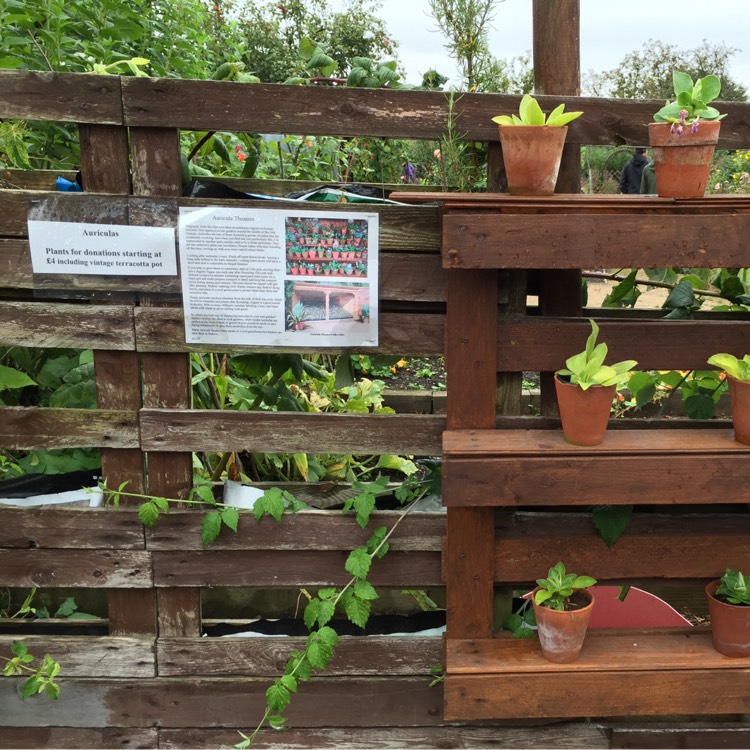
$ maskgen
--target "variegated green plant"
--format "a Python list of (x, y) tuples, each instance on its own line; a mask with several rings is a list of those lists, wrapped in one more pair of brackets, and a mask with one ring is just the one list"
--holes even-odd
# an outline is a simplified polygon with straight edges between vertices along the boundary
[(536, 583), (540, 588), (535, 592), (534, 600), (537, 605), (543, 605), (555, 610), (563, 611), (568, 600), (576, 590), (584, 589), (597, 583), (596, 579), (589, 576), (579, 576), (573, 573), (567, 573), (563, 563), (559, 562), (548, 570), (547, 578), (537, 579)]
[(715, 366), (723, 370), (730, 376), (741, 381), (750, 381), (750, 354), (746, 354), (741, 360), (735, 356), (727, 353), (718, 353), (712, 356), (707, 360), (707, 364)]
[(565, 105), (561, 103), (546, 117), (536, 99), (528, 94), (525, 94), (520, 103), (518, 115), (502, 115), (492, 118), (493, 122), (502, 125), (563, 126), (581, 116), (584, 113), (580, 111), (564, 113)]
[(697, 129), (699, 121), (713, 121), (723, 119), (726, 115), (719, 112), (716, 108), (709, 106), (709, 102), (713, 101), (721, 94), (721, 80), (713, 74), (693, 81), (688, 73), (677, 71), (673, 71), (673, 86), (676, 98), (674, 102), (667, 101), (664, 107), (654, 114), (654, 122), (671, 123), (678, 134), (682, 134), (682, 128), (686, 125), (690, 125), (694, 133)]
[(585, 390), (595, 385), (604, 386), (616, 385), (621, 387), (628, 379), (631, 371), (638, 363), (634, 360), (627, 360), (611, 365), (605, 365), (604, 361), (609, 350), (605, 343), (596, 344), (599, 328), (594, 320), (590, 320), (592, 331), (587, 340), (585, 350), (567, 359), (565, 368), (558, 370), (556, 374)]

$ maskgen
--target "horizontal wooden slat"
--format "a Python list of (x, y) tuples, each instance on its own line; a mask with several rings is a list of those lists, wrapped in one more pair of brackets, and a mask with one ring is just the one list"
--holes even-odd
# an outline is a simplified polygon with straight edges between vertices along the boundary
[[(35, 701), (21, 701), (17, 677), (0, 680), (0, 713), (6, 726), (20, 726), (123, 727), (228, 727), (246, 730), (257, 723), (266, 708), (265, 693), (270, 684), (268, 679), (236, 678), (230, 679), (160, 678), (149, 680), (61, 680), (60, 700), (45, 702), (43, 712)], [(314, 684), (301, 686), (286, 712), (290, 725), (298, 727), (340, 726), (363, 727), (438, 725), (441, 721), (442, 689), (429, 687), (429, 679), (426, 675), (418, 677), (370, 678), (315, 678)]]
[(154, 728), (138, 729), (103, 727), (99, 728), (43, 727), (0, 727), (0, 749), (34, 750), (41, 747), (54, 748), (98, 748), (102, 750), (120, 750), (125, 747), (131, 750), (150, 750), (158, 746), (158, 730)]
[[(252, 744), (255, 749), (276, 748), (283, 750), (338, 750), (351, 747), (354, 741), (358, 750), (424, 750), (428, 748), (475, 750), (503, 747), (518, 750), (538, 750), (542, 747), (573, 750), (610, 748), (608, 729), (588, 722), (553, 726), (536, 726), (519, 727), (496, 725), (487, 727), (444, 725), (432, 727), (404, 728), (381, 727), (376, 729), (359, 728), (353, 741), (353, 731), (347, 727), (316, 729), (297, 729), (293, 726), (285, 728), (283, 733), (271, 730), (261, 731)], [(160, 735), (160, 748), (211, 748), (228, 746), (236, 743), (236, 734), (230, 730), (162, 729)], [(745, 745), (725, 745), (744, 749)], [(709, 744), (701, 747), (725, 747)], [(660, 730), (651, 729), (654, 735)], [(617, 747), (629, 747), (622, 744)]]
[[(389, 355), (442, 356), (445, 316), (441, 314), (380, 313), (379, 347), (375, 348), (359, 348), (362, 353), (370, 352)], [(151, 308), (141, 307), (135, 310), (136, 339), (138, 350), (144, 352), (162, 352), (215, 351), (237, 353), (256, 351), (268, 351), (268, 348), (220, 344), (185, 344), (184, 319), (182, 309), (174, 308)], [(327, 352), (336, 353), (352, 350), (348, 349), (324, 348)], [(317, 351), (324, 349), (320, 346)]]
[(196, 411), (169, 409), (141, 409), (140, 414), (142, 448), (146, 451), (210, 451), (225, 450), (240, 451), (346, 453), (379, 454), (406, 453), (416, 455), (438, 455), (440, 451), (440, 437), (445, 419), (438, 415), (362, 415), (303, 413), (216, 411)]
[[(360, 529), (351, 514), (344, 515), (339, 511), (302, 511), (285, 517), (279, 525), (269, 518), (256, 522), (251, 513), (241, 513), (237, 534), (223, 532), (211, 546), (212, 550), (224, 549), (235, 550), (349, 550), (364, 545), (372, 531)], [(202, 513), (186, 511), (174, 511), (162, 517), (147, 535), (147, 548), (151, 550), (202, 550), (200, 527), (203, 517)], [(390, 549), (394, 551), (439, 551), (444, 531), (444, 513), (415, 513), (401, 522), (390, 542)], [(398, 512), (386, 511), (373, 513), (372, 524), (390, 528), (400, 516)]]
[[(598, 321), (600, 327), (599, 342), (606, 342), (609, 350), (606, 362), (636, 359), (639, 370), (658, 369), (710, 369), (705, 360), (716, 352), (729, 352), (741, 357), (750, 350), (750, 326), (746, 321), (717, 319), (709, 321), (621, 320), (613, 321), (605, 319)], [(579, 320), (536, 317), (530, 318), (501, 319), (498, 324), (498, 371), (552, 371), (562, 368), (567, 358), (585, 348), (586, 339), (592, 330), (588, 320)]]
[(750, 501), (750, 447), (734, 442), (732, 430), (678, 430), (609, 431), (602, 445), (591, 448), (569, 445), (556, 431), (457, 431), (445, 433), (444, 440), (443, 492), (446, 504), (474, 506), (521, 506), (615, 504), (630, 504), (645, 501), (651, 504), (706, 503), (746, 503)]
[(121, 511), (112, 509), (54, 508), (24, 508), (0, 507), (0, 548), (45, 549), (63, 549), (67, 548), (88, 549), (143, 549), (145, 545), (143, 525), (134, 511)]
[(95, 306), (60, 303), (14, 302), (0, 302), (0, 346), (20, 346), (44, 348), (91, 348), (113, 350), (133, 350), (135, 346), (132, 308), (119, 305), (105, 306), (99, 305)]
[(107, 588), (147, 588), (152, 585), (151, 560), (149, 553), (140, 551), (72, 550), (0, 550), (0, 586), (15, 587), (56, 587)]
[(32, 655), (39, 657), (49, 654), (52, 658), (61, 663), (61, 674), (67, 677), (114, 678), (147, 678), (156, 676), (156, 664), (154, 639), (122, 637), (85, 637), (9, 635), (0, 635), (0, 655), (11, 658), (11, 643), (15, 640), (20, 640), (25, 644)]
[(698, 725), (692, 723), (682, 726), (644, 726), (636, 727), (616, 726), (611, 729), (611, 748), (638, 748), (642, 750), (664, 750), (677, 747), (693, 750), (705, 748), (724, 748), (738, 750), (745, 750), (750, 744), (750, 727), (740, 724)]
[[(155, 586), (207, 586), (286, 587), (343, 585), (352, 578), (343, 567), (349, 552), (327, 551), (208, 551), (186, 553), (153, 551), (152, 555)], [(373, 564), (368, 580), (377, 586), (431, 586), (442, 585), (439, 552), (392, 552)]]
[(0, 407), (0, 444), (5, 448), (20, 450), (56, 449), (82, 447), (138, 448), (139, 443), (137, 413), (128, 411), (30, 407)]
[[(445, 93), (386, 89), (373, 90), (290, 86), (259, 84), (250, 87), (240, 83), (136, 78), (123, 78), (122, 82), (126, 124), (131, 125), (196, 129), (224, 129), (295, 133), (438, 139), (444, 136), (449, 104)], [(540, 105), (547, 111), (563, 101), (570, 110), (582, 109), (586, 115), (570, 125), (567, 141), (573, 143), (647, 143), (647, 124), (663, 102), (579, 97), (555, 97), (539, 96)], [(499, 140), (498, 128), (491, 120), (491, 114), (517, 112), (520, 96), (463, 93), (452, 106), (456, 130), (469, 140)], [(720, 148), (739, 147), (750, 142), (747, 104), (721, 102), (721, 109), (729, 115), (721, 132)]]
[[(304, 648), (306, 638), (294, 637), (251, 637), (224, 638), (160, 638), (157, 645), (160, 676), (275, 676), (292, 651)], [(369, 675), (428, 675), (433, 666), (441, 661), (442, 642), (440, 636), (368, 636), (356, 637), (346, 636), (341, 638), (332, 660), (326, 668), (326, 676)]]
[[(566, 214), (538, 215), (447, 214), (443, 221), (443, 263), (446, 268), (544, 268), (549, 269), (671, 267), (677, 257), (683, 267), (741, 267), (745, 262), (744, 239), (750, 232), (750, 214), (678, 215), (623, 214), (619, 215), (585, 215), (572, 211)], [(645, 242), (634, 241), (634, 235), (647, 238)]]
[(117, 125), (123, 122), (120, 82), (120, 77), (82, 74), (0, 70), (0, 118), (46, 120)]
[[(695, 579), (720, 577), (728, 566), (738, 570), (750, 569), (750, 547), (746, 542), (750, 533), (750, 514), (672, 514), (635, 513), (624, 533), (611, 548), (607, 547), (594, 526), (590, 514), (563, 513), (514, 513), (499, 512), (496, 522), (495, 581), (508, 583), (523, 582), (528, 583), (546, 575), (549, 566), (558, 560), (564, 560), (568, 569), (587, 573), (602, 581), (621, 581), (658, 576), (665, 579)], [(611, 503), (611, 497), (601, 498), (603, 503)]]

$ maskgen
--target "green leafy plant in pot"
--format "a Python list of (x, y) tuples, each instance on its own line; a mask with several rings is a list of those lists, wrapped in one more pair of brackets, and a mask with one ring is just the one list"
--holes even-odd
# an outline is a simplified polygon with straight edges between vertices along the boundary
[(652, 148), (658, 195), (664, 197), (702, 197), (705, 193), (715, 147), (718, 141), (721, 119), (726, 116), (708, 104), (719, 96), (721, 89), (720, 79), (714, 75), (709, 75), (694, 82), (686, 72), (673, 71), (673, 83), (676, 99), (665, 103), (664, 107), (654, 114), (654, 122), (649, 124), (649, 137)]
[(617, 388), (622, 386), (629, 378), (632, 368), (638, 364), (635, 360), (625, 360), (612, 365), (603, 364), (609, 350), (605, 343), (596, 344), (599, 328), (595, 321), (590, 320), (591, 330), (584, 350), (566, 360), (566, 367), (555, 372), (555, 387), (564, 437), (571, 444), (588, 446), (599, 445), (603, 440), (607, 427), (612, 404)]
[(750, 657), (750, 581), (740, 572), (727, 568), (725, 573), (721, 578), (708, 583), (706, 589), (714, 648), (722, 654), (733, 657)]
[(568, 123), (581, 116), (582, 112), (564, 112), (565, 105), (561, 104), (545, 116), (537, 100), (527, 94), (521, 99), (518, 115), (502, 115), (492, 118), (498, 125), (510, 195), (541, 196), (554, 194)]
[(543, 656), (550, 661), (558, 663), (568, 663), (576, 660), (580, 655), (594, 603), (594, 595), (586, 589), (596, 584), (596, 580), (589, 576), (579, 576), (573, 573), (568, 573), (563, 562), (559, 562), (549, 570), (546, 578), (536, 580), (537, 586), (532, 593), (532, 599), (540, 644)]
[(729, 389), (731, 410), (732, 414), (735, 438), (739, 443), (750, 444), (750, 355), (745, 355), (741, 360), (733, 355), (725, 353), (719, 353), (712, 356), (707, 360), (708, 364), (720, 368), (726, 373)]

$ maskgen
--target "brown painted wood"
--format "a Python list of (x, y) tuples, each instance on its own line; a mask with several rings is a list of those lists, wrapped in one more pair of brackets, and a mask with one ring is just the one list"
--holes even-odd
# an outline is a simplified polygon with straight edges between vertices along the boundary
[(746, 542), (750, 529), (750, 514), (725, 514), (687, 513), (683, 510), (676, 514), (635, 513), (627, 529), (612, 548), (607, 548), (593, 524), (590, 513), (500, 513), (496, 519), (495, 581), (509, 583), (531, 582), (546, 575), (551, 560), (564, 560), (569, 569), (589, 572), (600, 581), (618, 581), (648, 578), (656, 574), (663, 579), (695, 579), (720, 577), (728, 566), (738, 570), (750, 569), (750, 551)]
[[(490, 214), (448, 214), (444, 221), (444, 265), (448, 268), (541, 268), (552, 269), (646, 267), (669, 267), (676, 257), (688, 267), (735, 267), (743, 261), (743, 239), (750, 230), (750, 215), (652, 215), (624, 216), (567, 214), (499, 218)], [(635, 233), (649, 238), (646, 244), (631, 241)]]
[[(750, 349), (750, 326), (744, 321), (715, 320), (707, 321), (624, 320), (610, 321), (605, 319), (600, 321), (599, 341), (606, 341), (609, 351), (606, 362), (616, 362), (625, 359), (638, 360), (638, 369), (710, 369), (705, 361), (715, 352), (729, 352), (741, 357)], [(588, 319), (579, 320), (518, 317), (511, 320), (501, 320), (498, 329), (498, 370), (517, 369), (532, 371), (553, 371), (562, 367), (569, 356), (583, 350), (591, 328)]]
[(94, 192), (125, 194), (129, 193), (128, 135), (125, 128), (116, 125), (88, 124), (79, 124), (79, 132), (81, 159), (80, 169), (83, 191)]
[[(158, 642), (158, 654), (159, 672), (161, 676), (273, 676), (282, 671), (290, 652), (304, 648), (306, 639), (298, 637), (169, 638), (161, 637)], [(325, 673), (327, 677), (356, 675), (391, 676), (413, 675), (424, 676), (441, 660), (441, 638), (437, 636), (361, 636), (342, 636)]]
[(686, 726), (652, 727), (613, 727), (611, 731), (611, 748), (638, 748), (642, 750), (658, 750), (677, 747), (695, 750), (706, 748), (726, 748), (742, 750), (750, 745), (750, 727), (739, 725), (729, 726), (697, 726), (692, 723)]
[[(343, 568), (348, 552), (318, 551), (207, 551), (200, 552), (192, 551), (186, 553), (154, 551), (152, 555), (155, 586), (251, 586), (255, 587), (288, 586), (324, 586), (345, 584), (352, 578)], [(432, 586), (441, 584), (440, 557), (436, 552), (391, 552), (387, 556), (373, 564), (369, 579), (376, 586)]]
[(449, 675), (444, 683), (445, 705), (444, 716), (445, 720), (510, 719), (519, 717), (542, 718), (578, 717), (584, 711), (592, 717), (673, 714), (678, 710), (684, 714), (742, 713), (747, 711), (750, 689), (750, 670), (741, 668), (722, 670), (645, 670), (637, 672), (605, 671), (588, 673), (572, 671), (559, 673), (517, 674), (500, 682), (496, 675)]
[[(237, 535), (223, 532), (211, 546), (211, 550), (225, 549), (238, 550), (332, 550), (347, 551), (365, 544), (372, 531), (360, 529), (351, 514), (344, 515), (341, 511), (301, 511), (284, 517), (280, 525), (267, 517), (256, 523), (251, 513), (240, 513)], [(192, 511), (173, 511), (159, 519), (153, 529), (147, 532), (147, 549), (152, 550), (202, 550), (200, 530), (203, 513)], [(401, 522), (390, 542), (391, 551), (439, 551), (444, 531), (444, 513), (421, 513), (416, 511)], [(390, 528), (401, 515), (395, 511), (381, 511), (373, 514), (371, 523)]]
[(38, 636), (0, 635), (0, 655), (8, 658), (12, 656), (11, 645), (14, 640), (22, 640), (32, 654), (38, 656), (48, 654), (63, 665), (60, 673), (67, 677), (108, 678), (147, 678), (156, 676), (156, 665), (154, 639), (100, 637)]
[(32, 284), (32, 269), (28, 241), (19, 239), (0, 239), (0, 288), (16, 289), (21, 288), (30, 288)]
[(142, 448), (148, 451), (215, 451), (220, 450), (282, 452), (303, 452), (310, 449), (310, 435), (315, 434), (316, 451), (323, 453), (349, 453), (354, 445), (359, 452), (375, 454), (408, 453), (418, 455), (436, 455), (439, 450), (439, 437), (445, 421), (438, 415), (351, 415), (343, 414), (221, 411), (217, 410), (191, 411), (183, 409), (143, 409), (140, 414)]
[(143, 525), (133, 512), (76, 508), (57, 509), (53, 508), (22, 508), (0, 507), (0, 547), (30, 549), (64, 549), (68, 548), (87, 549), (107, 548), (112, 549), (145, 549)]
[(65, 73), (2, 70), (0, 76), (0, 118), (12, 118), (114, 124), (122, 123), (122, 107), (119, 76), (100, 76)]
[[(151, 680), (93, 680), (73, 678), (65, 681), (59, 700), (45, 703), (43, 713), (33, 701), (22, 701), (17, 693), (19, 678), (0, 680), (0, 712), (7, 725), (18, 726), (61, 725), (92, 728), (105, 727), (138, 727), (151, 726), (175, 728), (191, 727), (248, 729), (248, 725), (254, 726), (263, 714), (269, 679), (235, 678), (231, 679), (159, 678)], [(429, 677), (364, 678), (315, 678), (314, 684), (301, 686), (287, 710), (290, 725), (298, 727), (341, 726), (357, 727), (410, 726), (434, 726), (442, 723), (441, 710), (442, 690), (429, 687)]]
[[(592, 724), (568, 724), (555, 726), (532, 726), (522, 727), (504, 726), (496, 723), (489, 727), (443, 725), (434, 727), (415, 727), (395, 728), (384, 726), (376, 729), (360, 728), (356, 730), (356, 747), (365, 750), (395, 750), (435, 748), (473, 750), (502, 747), (532, 750), (542, 747), (578, 750), (593, 748), (610, 748), (606, 728)], [(350, 728), (306, 729), (299, 730), (294, 727), (285, 728), (283, 732), (263, 731), (254, 739), (253, 748), (295, 748), (299, 750), (339, 749), (350, 747), (355, 735)], [(230, 730), (160, 729), (160, 748), (211, 748), (229, 746), (236, 743), (237, 735)]]
[[(257, 84), (251, 88), (241, 83), (137, 78), (122, 78), (125, 116), (127, 125), (173, 127), (202, 130), (215, 129), (275, 131), (283, 120), (286, 133), (295, 133), (435, 139), (444, 136), (448, 105), (444, 93), (385, 89), (361, 90)], [(663, 102), (655, 101), (607, 99), (593, 97), (539, 96), (540, 104), (547, 111), (561, 102), (566, 102), (566, 109), (582, 109), (587, 115), (571, 124), (567, 140), (572, 143), (605, 144), (642, 143), (647, 141), (647, 124)], [(461, 113), (455, 126), (467, 140), (498, 141), (497, 128), (488, 113), (517, 112), (520, 96), (491, 94), (462, 94)], [(719, 148), (740, 148), (750, 142), (748, 104), (721, 102), (721, 111), (727, 113), (726, 128), (722, 127)]]
[(107, 588), (146, 588), (152, 585), (150, 558), (147, 552), (119, 550), (114, 551), (100, 550), (0, 550), (0, 585), (11, 587), (56, 587)]
[[(380, 313), (380, 345), (376, 348), (363, 348), (358, 351), (391, 355), (442, 356), (445, 316), (438, 314)], [(182, 310), (175, 308), (136, 308), (135, 316), (137, 348), (143, 352), (214, 351), (236, 353), (269, 350), (258, 347), (200, 344), (185, 344), (184, 339), (184, 320)], [(326, 347), (325, 352), (337, 353), (345, 350)]]
[(158, 746), (158, 730), (154, 728), (137, 729), (105, 728), (92, 729), (64, 727), (0, 727), (0, 747), (4, 750), (13, 748), (34, 750), (41, 747), (52, 748), (99, 748), (103, 750), (119, 750), (123, 748), (150, 750)]
[(0, 443), (6, 447), (18, 450), (33, 450), (53, 448), (92, 447), (132, 448), (138, 446), (138, 434), (137, 413), (128, 411), (33, 407), (0, 407)]
[(132, 309), (122, 305), (104, 306), (86, 306), (62, 303), (32, 302), (0, 302), (0, 343), (4, 346), (27, 346), (45, 348), (92, 348), (116, 350), (129, 350), (135, 348)]
[(156, 605), (156, 591), (152, 588), (120, 588), (108, 590), (108, 612), (109, 632), (110, 636), (118, 636), (122, 635), (135, 636), (139, 635), (148, 636), (157, 634)]

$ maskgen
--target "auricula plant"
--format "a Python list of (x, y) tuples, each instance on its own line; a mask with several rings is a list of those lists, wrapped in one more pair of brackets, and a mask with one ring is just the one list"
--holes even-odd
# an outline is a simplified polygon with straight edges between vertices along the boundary
[(709, 75), (694, 82), (686, 72), (673, 71), (673, 87), (675, 92), (676, 100), (671, 102), (667, 101), (664, 107), (654, 114), (654, 121), (662, 123), (672, 123), (671, 132), (681, 135), (686, 125), (690, 125), (692, 133), (697, 131), (699, 121), (713, 121), (720, 120), (726, 116), (713, 107), (709, 106), (710, 102), (718, 98), (721, 90), (720, 79), (714, 75)]
[(613, 385), (622, 386), (628, 380), (630, 371), (638, 364), (635, 360), (627, 360), (611, 365), (605, 365), (604, 361), (609, 350), (605, 343), (596, 344), (599, 328), (594, 320), (590, 320), (592, 331), (587, 340), (585, 350), (567, 359), (565, 368), (559, 370), (555, 373), (564, 379), (568, 379), (571, 384), (578, 385), (582, 390), (586, 390), (592, 386), (609, 386)]
[(727, 568), (725, 573), (720, 580), (720, 583), (714, 594), (715, 597), (729, 604), (750, 606), (750, 581), (740, 572)]
[(545, 115), (536, 99), (528, 94), (524, 94), (520, 103), (518, 115), (502, 115), (491, 118), (493, 122), (503, 126), (513, 125), (550, 126), (563, 126), (583, 115), (581, 111), (564, 113), (565, 105), (561, 104), (546, 116)]
[(730, 376), (740, 381), (750, 381), (750, 355), (746, 355), (740, 360), (736, 356), (726, 353), (719, 353), (711, 356), (707, 361), (708, 364), (715, 366), (723, 370)]
[(537, 605), (543, 605), (555, 610), (563, 611), (567, 602), (575, 591), (587, 588), (596, 584), (597, 580), (589, 576), (579, 576), (573, 573), (567, 573), (565, 566), (561, 561), (549, 569), (547, 578), (537, 579), (536, 583), (539, 587), (534, 596), (534, 600)]

